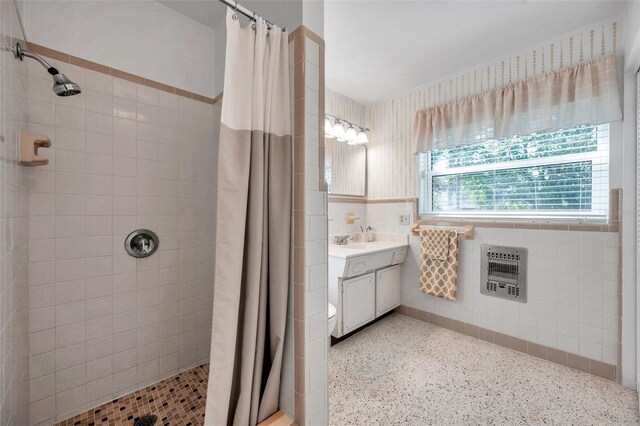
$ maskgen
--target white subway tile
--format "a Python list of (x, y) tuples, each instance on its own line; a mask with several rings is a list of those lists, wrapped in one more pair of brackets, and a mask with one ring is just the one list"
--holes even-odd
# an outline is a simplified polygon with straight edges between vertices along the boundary
[(30, 416), (32, 424), (36, 425), (42, 422), (48, 421), (52, 424), (54, 417), (55, 419), (56, 398), (52, 396), (30, 404)]
[(79, 408), (83, 408), (86, 401), (86, 385), (82, 385), (56, 395), (56, 414), (60, 419), (65, 418), (65, 415), (73, 410), (79, 411)]

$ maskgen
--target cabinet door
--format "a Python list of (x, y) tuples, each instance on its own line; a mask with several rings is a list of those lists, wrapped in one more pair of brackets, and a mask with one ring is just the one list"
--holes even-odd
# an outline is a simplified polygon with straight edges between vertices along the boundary
[(400, 266), (396, 265), (376, 272), (376, 316), (379, 316), (395, 308), (400, 305)]
[(348, 333), (376, 318), (375, 317), (375, 277), (373, 273), (343, 281), (342, 308), (343, 330), (343, 334)]

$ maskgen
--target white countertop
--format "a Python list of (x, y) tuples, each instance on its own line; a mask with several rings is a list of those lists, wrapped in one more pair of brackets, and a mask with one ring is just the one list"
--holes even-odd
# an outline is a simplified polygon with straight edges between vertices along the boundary
[(408, 247), (408, 242), (396, 241), (391, 241), (355, 242), (350, 241), (349, 244), (345, 245), (329, 244), (328, 251), (329, 257), (334, 257), (346, 259), (347, 258), (366, 254), (370, 254), (388, 250), (398, 249), (399, 248)]

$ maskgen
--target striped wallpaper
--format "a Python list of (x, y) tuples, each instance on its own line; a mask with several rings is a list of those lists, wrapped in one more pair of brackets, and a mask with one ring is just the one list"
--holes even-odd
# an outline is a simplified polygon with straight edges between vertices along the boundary
[[(370, 129), (368, 152), (368, 198), (375, 199), (417, 197), (418, 180), (417, 160), (411, 151), (411, 132), (416, 111), (421, 109), (478, 93), (545, 73), (615, 52), (621, 54), (621, 29), (618, 23), (621, 19), (617, 17), (605, 20), (541, 44), (489, 62), (428, 84), (367, 108), (367, 124)], [(332, 92), (337, 112), (361, 111), (349, 102), (355, 102)], [(327, 112), (331, 111), (330, 94), (327, 98)]]
[[(325, 167), (331, 164), (331, 193), (341, 195), (353, 195), (362, 196), (366, 195), (365, 181), (366, 167), (366, 149), (358, 145), (349, 145), (332, 138), (327, 138), (325, 144)], [(325, 92), (325, 110), (327, 114), (347, 121), (354, 124), (366, 127), (366, 107), (359, 103), (326, 87)]]
[(331, 88), (325, 88), (325, 112), (330, 115), (347, 121), (354, 124), (366, 127), (366, 109), (365, 105), (361, 104), (356, 101), (330, 89)]

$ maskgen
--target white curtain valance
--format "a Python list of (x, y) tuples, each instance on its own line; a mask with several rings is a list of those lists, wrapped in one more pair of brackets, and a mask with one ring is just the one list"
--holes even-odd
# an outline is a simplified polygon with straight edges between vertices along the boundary
[(413, 147), (415, 153), (479, 143), (492, 139), (500, 139), (518, 135), (524, 135), (540, 131), (566, 129), (583, 124), (595, 125), (620, 120), (622, 116), (620, 105), (615, 54), (563, 69), (476, 95), (418, 111), (415, 118), (413, 130)]

